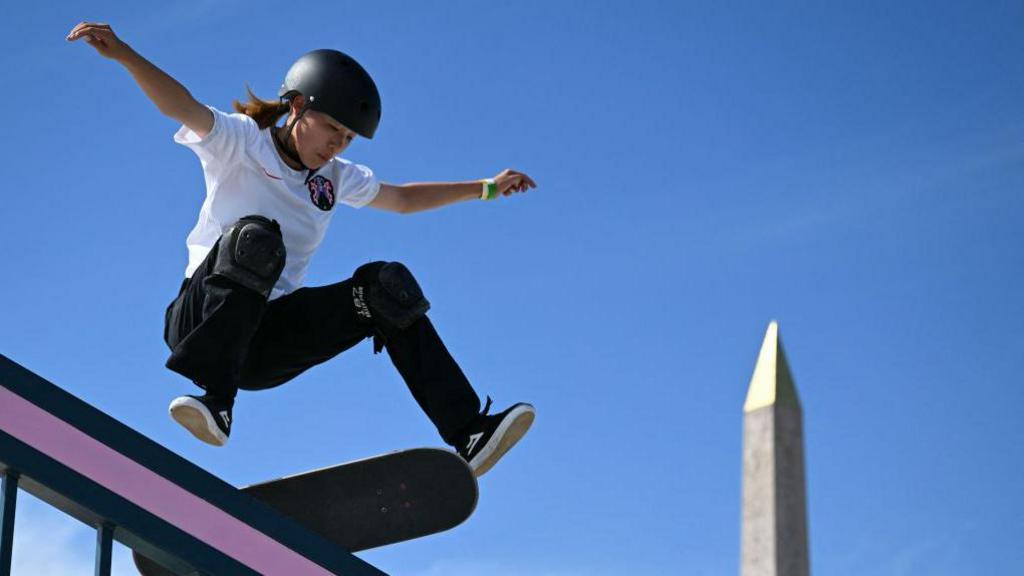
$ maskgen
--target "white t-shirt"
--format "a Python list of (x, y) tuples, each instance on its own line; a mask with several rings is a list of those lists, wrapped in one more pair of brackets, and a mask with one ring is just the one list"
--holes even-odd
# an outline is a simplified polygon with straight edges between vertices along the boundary
[(184, 275), (190, 278), (226, 229), (242, 217), (255, 214), (275, 220), (280, 224), (286, 251), (286, 266), (268, 298), (272, 300), (300, 288), (311, 259), (325, 234), (337, 201), (358, 208), (370, 203), (379, 191), (380, 184), (369, 168), (335, 157), (317, 171), (307, 185), (307, 170), (294, 170), (283, 161), (275, 148), (270, 129), (260, 130), (254, 119), (242, 114), (226, 114), (208, 105), (214, 116), (213, 130), (203, 139), (183, 125), (174, 136), (175, 141), (193, 150), (201, 159), (207, 191), (196, 225), (186, 239), (190, 259)]

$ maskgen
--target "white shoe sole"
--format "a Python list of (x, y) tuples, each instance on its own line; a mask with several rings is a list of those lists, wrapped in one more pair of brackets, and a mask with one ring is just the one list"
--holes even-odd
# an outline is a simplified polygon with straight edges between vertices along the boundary
[(174, 400), (169, 407), (171, 417), (201, 441), (214, 446), (224, 446), (229, 439), (219, 428), (206, 407), (196, 399), (188, 397), (182, 397)]
[(535, 411), (532, 405), (525, 404), (510, 412), (504, 419), (485, 446), (481, 450), (470, 462), (470, 466), (476, 477), (480, 477), (490, 470), (505, 453), (510, 449), (524, 436), (531, 426), (535, 418)]

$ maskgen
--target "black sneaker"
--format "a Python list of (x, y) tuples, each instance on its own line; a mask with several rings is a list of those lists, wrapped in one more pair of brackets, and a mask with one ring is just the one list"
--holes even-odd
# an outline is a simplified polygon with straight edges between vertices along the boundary
[(200, 440), (215, 446), (224, 446), (229, 439), (231, 424), (232, 403), (207, 394), (202, 396), (187, 395), (176, 398), (170, 405), (169, 410), (171, 417)]
[(532, 405), (525, 403), (517, 403), (501, 413), (494, 415), (487, 414), (492, 401), (488, 396), (486, 405), (480, 416), (469, 428), (456, 447), (456, 451), (467, 461), (475, 476), (480, 477), (492, 468), (502, 456), (524, 436), (534, 421), (535, 411)]

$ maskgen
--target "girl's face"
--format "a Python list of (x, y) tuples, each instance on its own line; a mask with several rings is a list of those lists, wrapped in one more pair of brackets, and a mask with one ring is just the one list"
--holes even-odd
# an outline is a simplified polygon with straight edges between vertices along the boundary
[[(310, 168), (318, 168), (329, 162), (331, 158), (341, 153), (355, 138), (357, 134), (340, 123), (329, 115), (308, 109), (294, 128), (295, 147), (303, 163)], [(304, 98), (299, 95), (292, 101), (294, 116), (304, 103)]]

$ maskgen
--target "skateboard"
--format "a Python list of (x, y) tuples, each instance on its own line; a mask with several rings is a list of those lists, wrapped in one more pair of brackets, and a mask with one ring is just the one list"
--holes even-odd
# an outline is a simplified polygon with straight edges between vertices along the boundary
[[(475, 509), (478, 499), (477, 481), (467, 463), (453, 451), (435, 448), (419, 448), (399, 451), (247, 486), (240, 489), (345, 550), (355, 552), (437, 533), (453, 528), (468, 519)], [(176, 573), (137, 553), (132, 554), (142, 576), (170, 576)]]

